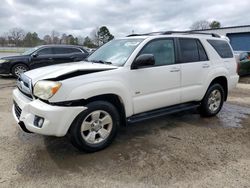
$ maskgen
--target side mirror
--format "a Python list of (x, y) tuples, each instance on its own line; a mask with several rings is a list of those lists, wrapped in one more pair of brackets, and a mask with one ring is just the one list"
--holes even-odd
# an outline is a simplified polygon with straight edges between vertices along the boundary
[(141, 54), (143, 55), (139, 55), (135, 60), (133, 63), (131, 68), (134, 69), (136, 69), (140, 67), (149, 66), (155, 65), (155, 59), (153, 54)]
[(32, 56), (34, 58), (35, 58), (39, 55), (37, 53), (33, 53)]

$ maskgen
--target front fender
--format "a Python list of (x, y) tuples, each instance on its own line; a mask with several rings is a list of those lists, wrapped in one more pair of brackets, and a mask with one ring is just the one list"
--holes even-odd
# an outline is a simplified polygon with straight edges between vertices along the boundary
[(132, 115), (133, 113), (133, 108), (130, 89), (120, 82), (116, 81), (99, 81), (97, 82), (93, 82), (76, 87), (70, 91), (66, 93), (67, 92), (64, 92), (60, 94), (61, 96), (58, 95), (56, 98), (60, 98), (60, 99), (64, 98), (64, 101), (69, 101), (82, 99), (86, 99), (97, 96), (107, 94), (114, 94), (118, 96), (121, 100), (122, 104), (123, 103), (126, 114), (127, 117)]

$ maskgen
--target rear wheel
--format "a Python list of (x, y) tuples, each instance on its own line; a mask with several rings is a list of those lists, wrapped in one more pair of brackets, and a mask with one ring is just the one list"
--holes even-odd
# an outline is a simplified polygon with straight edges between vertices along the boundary
[(23, 73), (29, 70), (28, 66), (27, 66), (24, 64), (17, 64), (13, 66), (11, 72), (13, 76), (18, 77)]
[(119, 115), (115, 107), (111, 103), (103, 101), (97, 101), (88, 104), (87, 107), (88, 109), (82, 112), (77, 118), (72, 125), (69, 132), (71, 141), (74, 146), (80, 150), (88, 152), (93, 152), (101, 150), (111, 144), (114, 139), (118, 129), (119, 125)]
[(223, 105), (225, 96), (224, 93), (225, 93), (222, 86), (219, 84), (214, 84), (210, 86), (205, 96), (202, 101), (200, 108), (200, 112), (202, 116), (209, 117), (214, 116), (219, 113)]

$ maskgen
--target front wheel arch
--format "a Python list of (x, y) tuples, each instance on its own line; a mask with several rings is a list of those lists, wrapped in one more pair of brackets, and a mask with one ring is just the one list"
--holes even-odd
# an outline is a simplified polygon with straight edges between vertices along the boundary
[(30, 68), (26, 63), (22, 62), (16, 62), (18, 63), (13, 64), (10, 69), (10, 73), (14, 76), (15, 76), (17, 75), (13, 74), (14, 72), (14, 68), (19, 65), (22, 65), (26, 67), (28, 71), (29, 69), (30, 71)]

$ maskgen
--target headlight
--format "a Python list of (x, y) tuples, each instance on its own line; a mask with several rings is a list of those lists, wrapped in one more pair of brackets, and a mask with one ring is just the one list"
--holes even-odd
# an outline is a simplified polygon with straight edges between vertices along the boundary
[(50, 98), (58, 91), (62, 84), (60, 82), (50, 81), (39, 81), (35, 84), (34, 89), (34, 94), (35, 96), (45, 100), (48, 100)]
[(0, 64), (3, 63), (10, 61), (5, 59), (0, 59)]

